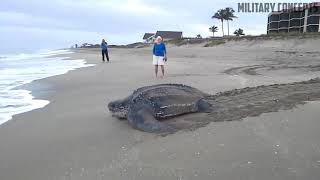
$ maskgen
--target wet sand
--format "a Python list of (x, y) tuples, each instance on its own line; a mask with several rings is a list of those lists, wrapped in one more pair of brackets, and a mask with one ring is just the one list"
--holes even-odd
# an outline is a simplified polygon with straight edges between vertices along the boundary
[[(0, 180), (15, 180), (72, 179), (76, 180), (99, 179), (162, 179), (260, 179), (264, 180), (277, 179), (319, 179), (320, 175), (319, 111), (319, 102), (315, 101), (318, 97), (319, 83), (305, 84), (297, 86), (287, 85), (295, 82), (306, 81), (312, 78), (320, 77), (320, 73), (317, 68), (320, 58), (318, 48), (319, 40), (310, 40), (297, 43), (298, 39), (285, 41), (245, 42), (231, 42), (217, 47), (205, 48), (199, 46), (169, 47), (169, 60), (166, 68), (167, 74), (164, 79), (156, 79), (153, 75), (149, 48), (133, 49), (110, 49), (111, 63), (101, 63), (100, 52), (94, 49), (78, 50), (71, 55), (71, 59), (85, 59), (96, 66), (76, 70), (64, 75), (48, 78), (31, 83), (27, 88), (37, 89), (36, 97), (50, 100), (50, 104), (44, 108), (15, 116), (14, 119), (0, 126)], [(223, 114), (235, 116), (242, 121), (223, 121), (207, 123), (191, 130), (184, 130), (163, 137), (138, 131), (131, 128), (126, 121), (120, 121), (110, 115), (106, 106), (109, 101), (126, 96), (139, 87), (159, 83), (180, 83), (190, 85), (210, 94), (248, 87), (276, 84), (288, 84), (279, 87), (266, 86), (261, 94), (257, 94), (258, 90), (247, 88), (247, 93), (219, 96), (219, 101), (229, 113)], [(204, 122), (208, 114), (190, 114), (174, 120), (191, 120)], [(252, 103), (257, 107), (260, 99), (264, 110), (260, 111), (245, 105)], [(245, 117), (228, 107), (246, 107), (240, 111), (246, 113)], [(287, 95), (294, 95), (297, 100), (287, 102)], [(240, 101), (235, 104), (236, 97), (247, 98), (251, 101)], [(263, 102), (277, 103), (284, 106), (279, 107), (274, 104), (267, 104)], [(302, 91), (301, 96), (296, 96), (298, 91)], [(228, 120), (228, 116), (220, 119)], [(228, 101), (222, 100), (229, 97)]]

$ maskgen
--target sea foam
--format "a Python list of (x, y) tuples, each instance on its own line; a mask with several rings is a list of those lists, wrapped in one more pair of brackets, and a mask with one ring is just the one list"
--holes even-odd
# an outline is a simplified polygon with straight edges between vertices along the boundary
[[(65, 60), (71, 52), (67, 50), (56, 50), (52, 51), (44, 51), (32, 54), (5, 55), (5, 56), (0, 55), (2, 57), (0, 60), (0, 124), (4, 123), (11, 119), (13, 115), (19, 114), (43, 107), (50, 103), (48, 100), (34, 99), (31, 91), (20, 89), (19, 86), (32, 82), (32, 81), (66, 73), (71, 70), (84, 67), (92, 66), (94, 65), (86, 64), (85, 60), (80, 59), (76, 60)], [(55, 55), (62, 55), (67, 57), (49, 57)]]

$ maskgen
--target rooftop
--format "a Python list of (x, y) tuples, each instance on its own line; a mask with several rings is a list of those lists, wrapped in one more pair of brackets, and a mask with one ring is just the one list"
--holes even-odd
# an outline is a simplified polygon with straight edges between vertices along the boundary
[(155, 33), (145, 33), (143, 37), (143, 40), (149, 39), (151, 37), (155, 35)]
[(178, 31), (157, 31), (155, 35), (156, 37), (159, 36), (160, 36), (165, 39), (178, 39), (182, 38), (182, 32)]

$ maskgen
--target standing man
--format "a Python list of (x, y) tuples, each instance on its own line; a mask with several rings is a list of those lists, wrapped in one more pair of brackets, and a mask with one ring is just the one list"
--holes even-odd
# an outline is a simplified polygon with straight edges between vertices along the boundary
[(162, 71), (162, 75), (161, 78), (163, 78), (164, 74), (164, 61), (168, 60), (167, 59), (167, 54), (165, 45), (162, 41), (162, 37), (158, 36), (155, 41), (155, 43), (153, 49), (153, 64), (155, 67), (155, 74), (157, 78), (158, 72), (158, 66), (160, 66)]
[(108, 45), (106, 41), (104, 40), (106, 39), (102, 39), (101, 45), (102, 53), (102, 61), (105, 62), (105, 55), (106, 57), (108, 62), (109, 62), (108, 47)]

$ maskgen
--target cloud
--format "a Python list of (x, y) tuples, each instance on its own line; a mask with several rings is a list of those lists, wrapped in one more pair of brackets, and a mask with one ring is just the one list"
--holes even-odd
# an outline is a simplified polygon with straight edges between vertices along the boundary
[[(14, 0), (2, 0), (0, 8), (0, 22), (1, 26), (0, 30), (1, 34), (0, 40), (4, 40), (16, 43), (20, 46), (19, 41), (28, 42), (29, 46), (42, 44), (47, 47), (51, 47), (60, 45), (60, 47), (68, 47), (73, 44), (87, 41), (89, 43), (99, 43), (101, 38), (107, 38), (111, 44), (129, 43), (143, 40), (142, 37), (145, 32), (154, 32), (158, 30), (176, 30), (183, 31), (184, 36), (195, 36), (200, 33), (203, 37), (212, 36), (208, 29), (212, 25), (218, 26), (220, 30), (214, 35), (221, 35), (221, 22), (210, 18), (219, 8), (232, 7), (237, 11), (237, 0), (226, 1), (218, 0), (200, 0), (196, 1), (174, 0), (79, 0), (76, 1), (72, 0), (30, 0), (26, 1)], [(266, 32), (266, 28), (267, 14), (251, 14), (237, 13), (238, 18), (234, 22), (230, 22), (230, 32), (232, 33), (235, 29), (240, 28), (244, 29), (245, 33), (261, 34)]]
[(156, 6), (152, 6), (147, 4), (145, 4), (140, 0), (128, 0), (128, 1), (120, 3), (118, 1), (117, 3), (109, 1), (106, 1), (101, 4), (103, 4), (107, 7), (111, 7), (114, 8), (123, 13), (139, 15), (160, 15), (167, 16), (171, 14), (167, 11), (161, 8)]
[(6, 26), (7, 25), (11, 26), (16, 25), (14, 26), (31, 27), (41, 27), (48, 28), (46, 27), (63, 28), (75, 28), (73, 24), (67, 23), (58, 19), (49, 17), (41, 16), (34, 16), (29, 14), (17, 12), (0, 12), (0, 22), (2, 26)]
[(6, 34), (6, 36), (0, 36), (0, 41), (3, 42), (0, 48), (0, 52), (10, 51), (14, 52), (18, 50), (25, 51), (29, 51), (41, 49), (53, 49), (70, 47), (72, 45), (76, 43), (79, 44), (86, 43), (84, 42), (95, 44), (100, 42), (102, 38), (106, 38), (110, 44), (124, 44), (128, 42), (134, 42), (136, 39), (136, 35), (128, 35), (124, 39), (122, 34), (108, 34), (104, 33), (81, 30), (69, 30), (49, 28), (36, 28), (32, 27), (10, 26), (5, 26), (0, 28), (0, 34)]
[(199, 34), (203, 37), (207, 37), (212, 36), (212, 33), (209, 32), (209, 27), (211, 27), (207, 24), (196, 23), (192, 24), (184, 24), (181, 30), (188, 29), (188, 31), (184, 33), (184, 36), (187, 37), (194, 37)]

